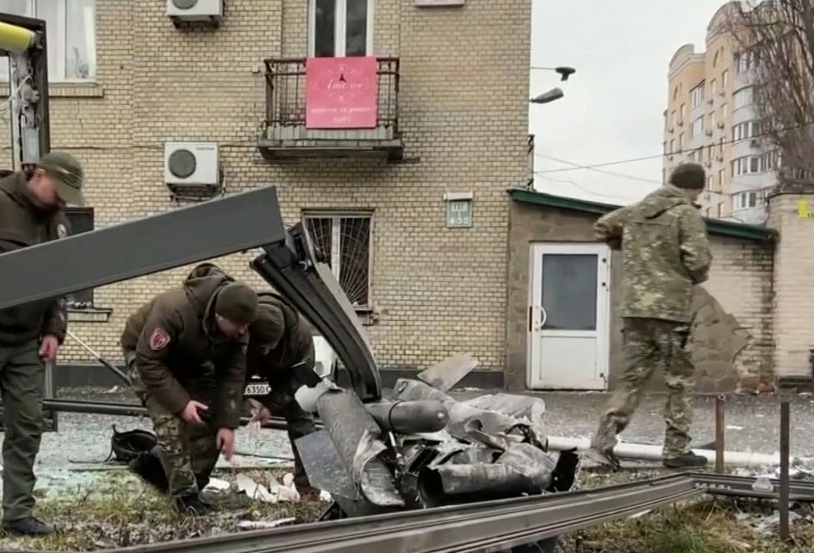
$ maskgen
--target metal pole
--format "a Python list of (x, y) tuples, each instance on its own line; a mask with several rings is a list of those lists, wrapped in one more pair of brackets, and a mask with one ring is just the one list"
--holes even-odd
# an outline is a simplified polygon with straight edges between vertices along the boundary
[(722, 474), (725, 472), (724, 458), (725, 444), (725, 395), (718, 395), (715, 400), (715, 469), (717, 473)]
[(790, 446), (790, 406), (788, 398), (782, 394), (780, 408), (780, 479), (779, 502), (779, 533), (782, 540), (788, 540), (790, 537), (789, 516), (790, 502), (790, 481), (789, 468)]
[(80, 345), (84, 349), (94, 357), (98, 361), (117, 376), (125, 383), (129, 385), (132, 383), (130, 378), (122, 371), (102, 357), (100, 353), (92, 349), (89, 345), (79, 338), (68, 329), (67, 335)]

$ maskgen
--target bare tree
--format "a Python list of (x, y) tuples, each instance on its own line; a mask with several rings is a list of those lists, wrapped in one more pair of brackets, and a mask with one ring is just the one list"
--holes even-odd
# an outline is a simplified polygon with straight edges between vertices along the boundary
[(760, 121), (759, 134), (766, 148), (769, 163), (777, 166), (780, 184), (806, 181), (814, 184), (814, 3), (810, 0), (750, 0), (733, 4), (727, 24), (739, 50), (736, 61), (740, 72), (747, 72), (750, 81), (755, 85), (753, 89), (754, 99)]

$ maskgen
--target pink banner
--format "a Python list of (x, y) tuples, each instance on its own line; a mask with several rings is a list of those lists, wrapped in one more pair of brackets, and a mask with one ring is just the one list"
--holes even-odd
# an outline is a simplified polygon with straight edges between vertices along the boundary
[(306, 127), (317, 129), (352, 129), (375, 128), (377, 124), (377, 61), (375, 57), (320, 57), (306, 59)]

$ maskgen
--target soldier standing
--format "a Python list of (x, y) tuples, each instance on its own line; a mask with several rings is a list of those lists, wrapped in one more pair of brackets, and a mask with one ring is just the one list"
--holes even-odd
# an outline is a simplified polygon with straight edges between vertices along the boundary
[[(40, 447), (43, 419), (44, 361), (53, 360), (65, 337), (67, 322), (64, 298), (44, 300), (0, 310), (0, 391), (2, 395), (5, 438), (3, 444), (3, 529), (7, 532), (20, 535), (48, 535), (55, 531), (52, 526), (33, 517), (35, 502), (33, 491), (36, 480), (33, 468)], [(0, 252), (5, 253), (66, 236), (68, 232), (68, 222), (63, 211), (66, 204), (84, 206), (83, 185), (84, 176), (81, 163), (69, 154), (52, 152), (44, 155), (34, 169), (8, 174), (0, 180)]]
[(266, 380), (272, 390), (259, 401), (251, 399), (246, 400), (246, 407), (252, 415), (253, 419), (265, 424), (273, 414), (284, 417), (288, 425), (288, 433), (294, 457), (294, 483), (301, 495), (314, 497), (320, 492), (311, 486), (294, 441), (315, 431), (314, 418), (298, 404), (294, 393), (303, 385), (314, 387), (322, 381), (315, 371), (315, 353), (311, 325), (281, 297), (272, 293), (261, 293), (257, 320), (249, 328), (250, 337), (247, 358), (247, 380), (252, 377), (260, 377)]
[(694, 204), (705, 185), (705, 171), (700, 165), (687, 163), (677, 167), (672, 173), (668, 184), (653, 192), (639, 202), (612, 212), (600, 218), (594, 227), (598, 237), (616, 249), (622, 248), (624, 290), (622, 313), (624, 328), (624, 372), (620, 386), (611, 399), (592, 442), (592, 449), (613, 465), (619, 465), (613, 452), (617, 435), (625, 429), (639, 404), (645, 384), (656, 368), (662, 369), (669, 392), (664, 414), (666, 425), (664, 449), (664, 465), (669, 468), (701, 467), (707, 463), (706, 458), (694, 454), (689, 447), (692, 417), (691, 394), (694, 381), (694, 368), (690, 340), (694, 286), (707, 280), (712, 258), (703, 219)]
[(148, 409), (158, 443), (153, 455), (158, 457), (163, 468), (162, 474), (146, 474), (134, 465), (134, 471), (154, 485), (162, 478), (181, 513), (204, 514), (210, 506), (201, 499), (199, 481), (211, 473), (221, 452), (228, 460), (232, 455), (234, 430), (239, 426), (246, 366), (247, 328), (257, 315), (258, 295), (247, 286), (220, 272), (201, 271), (191, 273), (182, 286), (164, 292), (142, 307), (128, 319), (121, 338), (125, 361), (130, 368), (134, 391)]

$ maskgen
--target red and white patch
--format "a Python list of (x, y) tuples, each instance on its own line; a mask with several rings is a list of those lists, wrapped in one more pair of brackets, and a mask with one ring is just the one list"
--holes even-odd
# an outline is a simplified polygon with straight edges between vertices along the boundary
[(149, 347), (154, 351), (158, 351), (165, 348), (170, 342), (170, 337), (168, 333), (161, 327), (156, 327), (150, 336), (149, 341)]

